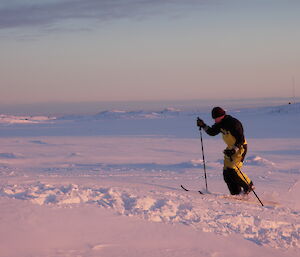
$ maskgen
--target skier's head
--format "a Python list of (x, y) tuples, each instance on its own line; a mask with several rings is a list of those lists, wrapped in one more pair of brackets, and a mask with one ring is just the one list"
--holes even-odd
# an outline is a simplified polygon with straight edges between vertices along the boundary
[(217, 120), (222, 120), (222, 119), (226, 114), (225, 110), (220, 107), (214, 107), (212, 110), (212, 118), (216, 120), (217, 123)]

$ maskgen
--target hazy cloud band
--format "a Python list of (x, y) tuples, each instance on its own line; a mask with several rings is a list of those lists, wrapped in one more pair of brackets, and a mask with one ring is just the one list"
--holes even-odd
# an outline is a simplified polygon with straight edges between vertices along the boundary
[(182, 4), (199, 4), (207, 1), (200, 1), (188, 0), (184, 1), (178, 0), (63, 0), (59, 2), (51, 2), (35, 4), (17, 4), (19, 5), (8, 4), (4, 7), (0, 8), (0, 29), (22, 27), (32, 27), (36, 26), (49, 25), (54, 23), (72, 19), (93, 19), (101, 21), (114, 19), (143, 17), (160, 12), (161, 8), (167, 7), (166, 9)]

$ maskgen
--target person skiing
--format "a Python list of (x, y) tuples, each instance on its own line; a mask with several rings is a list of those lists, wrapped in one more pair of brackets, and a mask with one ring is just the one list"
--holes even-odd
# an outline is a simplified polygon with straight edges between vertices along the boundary
[(227, 145), (226, 149), (223, 151), (224, 155), (224, 159), (223, 176), (226, 183), (231, 194), (234, 195), (240, 194), (243, 188), (244, 195), (250, 192), (254, 189), (252, 181), (249, 178), (244, 172), (242, 174), (241, 170), (245, 156), (247, 152), (247, 142), (244, 136), (243, 126), (241, 122), (235, 118), (231, 116), (226, 114), (225, 110), (220, 107), (214, 107), (212, 110), (212, 117), (215, 121), (215, 124), (211, 126), (206, 125), (202, 119), (198, 118), (197, 121), (197, 125), (200, 129), (203, 128), (207, 134), (211, 136), (215, 136), (221, 133), (224, 141)]

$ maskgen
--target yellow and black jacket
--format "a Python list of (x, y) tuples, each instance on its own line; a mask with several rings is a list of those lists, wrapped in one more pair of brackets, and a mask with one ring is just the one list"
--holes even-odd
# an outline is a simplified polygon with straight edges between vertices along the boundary
[(232, 148), (236, 147), (239, 148), (244, 145), (246, 144), (246, 140), (245, 140), (243, 127), (240, 121), (233, 117), (229, 115), (226, 115), (222, 120), (220, 123), (216, 123), (211, 127), (207, 126), (206, 125), (204, 129), (208, 135), (213, 136), (217, 135), (222, 132), (223, 141), (227, 144), (228, 148)]
[[(235, 186), (232, 181), (234, 180), (229, 177), (235, 176), (236, 183), (240, 185), (247, 191), (251, 181), (248, 176), (244, 172), (242, 175), (241, 170), (245, 156), (247, 152), (247, 144), (246, 140), (244, 136), (244, 132), (243, 127), (240, 121), (233, 117), (229, 115), (225, 115), (221, 122), (215, 124), (211, 127), (205, 125), (204, 129), (208, 135), (213, 136), (217, 135), (221, 132), (224, 141), (227, 145), (227, 149), (234, 149), (236, 150), (235, 154), (229, 157), (224, 154), (224, 165), (223, 169), (224, 173), (224, 178), (232, 194), (240, 193), (240, 190), (235, 190)], [(233, 170), (236, 173), (232, 173)]]

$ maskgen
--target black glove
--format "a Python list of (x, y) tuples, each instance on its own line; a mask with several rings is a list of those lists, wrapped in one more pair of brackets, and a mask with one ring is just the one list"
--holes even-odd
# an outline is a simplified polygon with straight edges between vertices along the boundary
[(236, 153), (236, 150), (234, 149), (225, 149), (223, 152), (226, 156), (231, 157)]
[(197, 120), (197, 126), (201, 128), (207, 127), (206, 126), (206, 125), (203, 120), (198, 117)]

